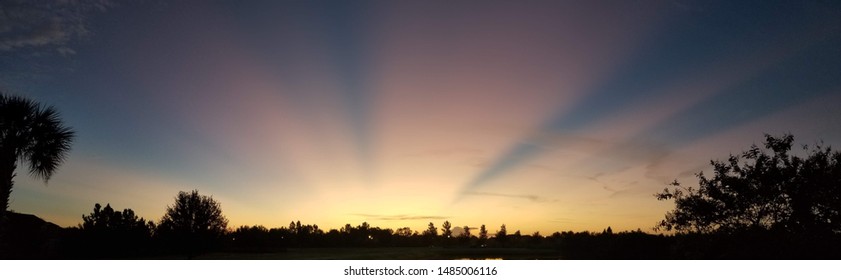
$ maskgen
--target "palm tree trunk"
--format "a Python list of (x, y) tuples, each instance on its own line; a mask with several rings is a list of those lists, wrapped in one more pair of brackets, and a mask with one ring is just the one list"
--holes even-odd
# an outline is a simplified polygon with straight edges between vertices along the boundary
[[(11, 178), (14, 175), (9, 176), (5, 176), (5, 174), (2, 176), (0, 176), (0, 192), (0, 222), (2, 222), (8, 209), (10, 197), (11, 189), (13, 182)], [(4, 169), (1, 173), (6, 173)]]
[(10, 196), (13, 183), (14, 173), (16, 166), (15, 162), (4, 156), (0, 156), (0, 235), (5, 228), (6, 214), (8, 209)]

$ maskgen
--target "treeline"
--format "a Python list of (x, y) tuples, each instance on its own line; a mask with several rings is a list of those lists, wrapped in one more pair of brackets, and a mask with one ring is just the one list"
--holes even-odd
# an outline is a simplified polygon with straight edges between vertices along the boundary
[[(492, 232), (484, 225), (478, 228), (452, 225), (448, 220), (438, 227), (431, 222), (422, 232), (411, 228), (385, 229), (365, 224), (326, 230), (294, 220), (288, 227), (268, 228), (261, 226), (245, 226), (229, 230), (219, 202), (196, 192), (180, 192), (159, 223), (155, 224), (137, 216), (129, 209), (117, 211), (109, 206), (95, 205), (92, 213), (83, 216), (83, 222), (77, 227), (62, 230), (56, 226), (40, 225), (31, 218), (16, 216), (8, 228), (0, 228), (0, 254), (6, 258), (169, 258), (192, 257), (211, 252), (234, 253), (282, 253), (293, 248), (337, 248), (430, 247), (461, 252), (500, 251), (495, 249), (541, 249), (540, 258), (584, 259), (841, 259), (841, 153), (819, 144), (811, 148), (803, 145), (801, 156), (792, 151), (794, 136), (773, 137), (767, 134), (764, 149), (755, 145), (743, 153), (712, 161), (712, 175), (697, 174), (699, 187), (685, 187), (676, 181), (654, 197), (660, 200), (674, 201), (675, 206), (654, 229), (671, 233), (655, 235), (640, 230), (614, 233), (610, 226), (601, 232), (556, 232), (551, 234), (508, 232), (504, 224)], [(459, 254), (446, 254), (448, 258)]]
[[(421, 247), (476, 251), (514, 248), (548, 250), (554, 251), (549, 258), (605, 258), (638, 259), (669, 258), (663, 251), (651, 248), (668, 246), (669, 237), (662, 235), (653, 235), (638, 231), (614, 233), (609, 227), (601, 233), (581, 232), (558, 232), (545, 236), (537, 232), (531, 234), (509, 233), (504, 224), (491, 234), (483, 224), (480, 228), (461, 227), (461, 234), (454, 235), (449, 221), (444, 222), (439, 229), (431, 222), (423, 232), (406, 227), (394, 229), (376, 227), (364, 222), (355, 226), (348, 224), (338, 229), (323, 230), (318, 225), (292, 221), (288, 226), (269, 228), (260, 225), (240, 227), (212, 234), (200, 231), (183, 229), (177, 232), (162, 223), (156, 224), (135, 215), (131, 209), (116, 210), (108, 204), (104, 207), (96, 203), (92, 213), (83, 216), (83, 221), (79, 226), (61, 229), (55, 226), (47, 236), (30, 234), (45, 226), (28, 221), (29, 225), (14, 223), (17, 230), (34, 229), (26, 233), (13, 236), (12, 245), (7, 244), (4, 258), (31, 259), (99, 259), (190, 258), (209, 253), (267, 253), (282, 254), (290, 249), (307, 248), (390, 248)], [(35, 216), (12, 213), (13, 217), (24, 216), (31, 220)], [(39, 242), (33, 242), (32, 238), (41, 238)]]
[[(52, 230), (47, 242), (21, 242), (15, 243), (28, 248), (11, 248), (4, 257), (18, 259), (145, 259), (149, 258), (178, 259), (199, 257), (204, 254), (267, 254), (282, 258), (287, 251), (311, 248), (394, 248), (421, 247), (455, 252), (437, 258), (457, 258), (462, 254), (506, 258), (505, 250), (541, 250), (540, 258), (561, 259), (836, 259), (841, 257), (841, 239), (837, 234), (819, 239), (811, 239), (765, 231), (745, 232), (738, 234), (650, 234), (640, 230), (615, 232), (610, 227), (600, 232), (556, 232), (546, 235), (535, 232), (531, 234), (508, 233), (503, 225), (492, 234), (482, 230), (473, 235), (469, 227), (467, 233), (456, 236), (447, 228), (436, 229), (432, 222), (426, 230), (419, 232), (406, 227), (397, 229), (381, 228), (364, 223), (354, 226), (348, 224), (338, 229), (323, 230), (319, 226), (295, 221), (284, 227), (244, 226), (231, 230), (226, 230), (217, 235), (198, 232), (183, 232), (175, 235), (171, 230), (138, 217), (129, 209), (116, 211), (109, 205), (96, 205), (92, 214), (83, 216), (83, 223), (76, 227)], [(17, 236), (23, 240), (36, 236)]]

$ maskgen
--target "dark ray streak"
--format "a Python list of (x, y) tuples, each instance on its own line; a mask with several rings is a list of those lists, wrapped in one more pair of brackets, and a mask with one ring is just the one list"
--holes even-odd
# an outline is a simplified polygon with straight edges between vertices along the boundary
[[(534, 135), (549, 133), (559, 134), (576, 131), (587, 127), (598, 121), (623, 113), (629, 107), (658, 97), (660, 87), (699, 74), (699, 71), (722, 59), (750, 54), (757, 48), (780, 40), (780, 36), (793, 34), (811, 20), (805, 12), (814, 7), (806, 5), (788, 5), (784, 3), (757, 6), (745, 3), (718, 3), (716, 7), (705, 7), (697, 11), (679, 13), (662, 32), (647, 40), (650, 44), (645, 46), (631, 59), (621, 67), (599, 87), (590, 92), (569, 111), (559, 111), (542, 125)], [(542, 149), (526, 144), (531, 139), (523, 139), (516, 143), (485, 169), (481, 171), (463, 186), (464, 192), (475, 189), (518, 167), (541, 153)], [(802, 12), (802, 16), (791, 16)]]
[(323, 16), (328, 42), (328, 48), (334, 64), (341, 89), (341, 99), (345, 107), (350, 130), (357, 153), (364, 178), (372, 183), (375, 164), (373, 131), (375, 126), (371, 113), (373, 109), (375, 97), (369, 84), (372, 56), (370, 47), (372, 22), (377, 10), (366, 2), (345, 1), (322, 3)]
[[(609, 174), (617, 173), (624, 168), (646, 162), (650, 165), (655, 164), (664, 158), (669, 153), (654, 153), (658, 150), (664, 151), (680, 149), (716, 133), (751, 122), (828, 94), (837, 94), (841, 86), (841, 54), (833, 51), (841, 44), (841, 35), (820, 42), (785, 61), (773, 66), (754, 78), (748, 80), (719, 92), (679, 113), (647, 128), (634, 135), (626, 141), (599, 152), (583, 161), (572, 165), (584, 168), (596, 168)], [(660, 143), (658, 148), (653, 146), (651, 152), (639, 154), (639, 146), (633, 143)], [(604, 160), (619, 157), (626, 158), (621, 164), (604, 164)], [(784, 131), (788, 127), (779, 127)]]

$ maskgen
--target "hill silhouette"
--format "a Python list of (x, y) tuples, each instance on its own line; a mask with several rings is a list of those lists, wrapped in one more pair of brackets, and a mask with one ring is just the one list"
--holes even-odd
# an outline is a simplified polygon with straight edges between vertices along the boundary
[(59, 257), (59, 251), (60, 243), (67, 230), (32, 214), (17, 213), (11, 211), (6, 213), (7, 223), (8, 227), (3, 233), (3, 242), (0, 246), (0, 258), (7, 259), (36, 259), (55, 258)]

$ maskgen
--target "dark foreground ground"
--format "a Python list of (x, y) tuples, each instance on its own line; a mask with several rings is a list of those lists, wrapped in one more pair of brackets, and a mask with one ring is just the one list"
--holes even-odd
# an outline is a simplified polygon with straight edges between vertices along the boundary
[(532, 260), (556, 260), (562, 258), (557, 250), (545, 249), (511, 248), (451, 248), (429, 247), (389, 247), (387, 248), (290, 248), (283, 252), (261, 253), (210, 253), (196, 256), (196, 259), (252, 260), (274, 259), (283, 260), (441, 260), (464, 259), (509, 259)]
[(549, 236), (509, 234), (481, 240), (476, 237), (448, 239), (423, 236), (401, 236), (378, 228), (352, 229), (344, 233), (336, 231), (303, 234), (286, 231), (237, 231), (203, 243), (194, 236), (182, 236), (179, 240), (119, 231), (86, 231), (76, 228), (62, 228), (30, 214), (9, 213), (6, 227), (0, 227), (0, 259), (149, 259), (312, 260), (413, 260), (494, 259), (548, 260), (567, 259), (609, 259), (622, 260), (645, 259), (833, 259), (841, 259), (841, 233), (823, 234), (793, 234), (762, 230), (715, 234), (691, 234), (657, 235), (638, 231), (613, 233), (607, 230), (601, 233), (581, 232), (556, 232)]

